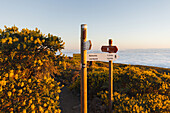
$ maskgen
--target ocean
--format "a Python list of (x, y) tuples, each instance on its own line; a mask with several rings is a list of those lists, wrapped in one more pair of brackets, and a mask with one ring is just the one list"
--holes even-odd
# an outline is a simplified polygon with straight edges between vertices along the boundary
[[(153, 66), (157, 67), (170, 68), (170, 49), (130, 49), (126, 50), (119, 50), (117, 54), (118, 54), (119, 58), (115, 61), (113, 62), (118, 63), (125, 64), (138, 65)], [(64, 54), (68, 56), (71, 56), (72, 58), (73, 54), (74, 53), (79, 53), (79, 51), (63, 51), (63, 55)], [(90, 53), (101, 53), (101, 51), (87, 51)]]

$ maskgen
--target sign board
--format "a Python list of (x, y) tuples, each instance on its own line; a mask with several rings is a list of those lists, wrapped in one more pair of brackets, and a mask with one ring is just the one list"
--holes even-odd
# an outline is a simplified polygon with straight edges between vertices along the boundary
[(102, 49), (102, 53), (103, 52), (116, 53), (118, 50), (117, 46), (102, 46), (101, 51)]
[(73, 54), (73, 60), (81, 61), (81, 54)]
[(116, 53), (90, 53), (88, 54), (87, 55), (87, 61), (108, 61), (115, 60), (113, 61), (117, 60), (118, 56)]
[(84, 50), (91, 50), (92, 45), (91, 40), (87, 40), (89, 41), (84, 42)]

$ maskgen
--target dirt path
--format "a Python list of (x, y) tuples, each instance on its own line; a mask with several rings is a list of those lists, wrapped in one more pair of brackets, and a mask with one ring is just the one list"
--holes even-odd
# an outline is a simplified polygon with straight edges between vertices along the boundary
[(80, 113), (80, 98), (72, 94), (72, 93), (67, 87), (63, 87), (65, 88), (62, 88), (62, 92), (60, 94), (60, 104), (62, 112), (63, 113)]

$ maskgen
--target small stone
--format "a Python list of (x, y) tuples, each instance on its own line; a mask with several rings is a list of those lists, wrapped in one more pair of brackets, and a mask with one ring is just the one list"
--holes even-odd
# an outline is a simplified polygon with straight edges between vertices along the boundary
[(77, 105), (72, 107), (73, 110), (76, 109), (80, 108), (81, 106), (81, 104)]

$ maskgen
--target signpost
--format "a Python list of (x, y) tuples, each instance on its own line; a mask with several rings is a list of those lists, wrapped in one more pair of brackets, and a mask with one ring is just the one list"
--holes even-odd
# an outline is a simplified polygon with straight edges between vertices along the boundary
[(81, 54), (73, 54), (73, 60), (81, 61)]
[[(109, 63), (109, 113), (112, 113), (112, 107), (113, 97), (114, 88), (113, 84), (114, 86), (113, 75), (113, 60), (110, 60)], [(101, 47), (102, 52), (116, 53), (118, 50), (119, 49), (115, 46), (112, 46), (112, 39), (109, 39), (109, 46), (102, 46), (102, 49)]]
[[(119, 56), (115, 53), (119, 50), (118, 49), (116, 46), (112, 46), (112, 39), (109, 39), (109, 46), (102, 46), (101, 48), (102, 52), (109, 52), (107, 53), (91, 53), (87, 54), (87, 50), (90, 50), (92, 46), (92, 44), (90, 40), (86, 41), (87, 39), (87, 26), (86, 24), (82, 24), (81, 27), (81, 113), (87, 113), (87, 61), (109, 61), (109, 113), (113, 112), (112, 111), (113, 93), (114, 89), (113, 88), (114, 81), (113, 80), (113, 61), (117, 59), (118, 57)], [(73, 54), (73, 59), (79, 59), (79, 55)]]
[(81, 113), (87, 113), (87, 50), (90, 50), (92, 46), (91, 41), (86, 41), (87, 39), (87, 26), (86, 24), (82, 24), (81, 27)]

